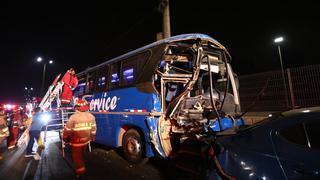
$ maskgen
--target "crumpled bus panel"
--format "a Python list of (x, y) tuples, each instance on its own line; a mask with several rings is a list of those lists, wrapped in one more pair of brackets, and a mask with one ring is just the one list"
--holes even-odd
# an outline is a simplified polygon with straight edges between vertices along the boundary
[(161, 145), (161, 143), (159, 137), (158, 129), (157, 125), (158, 123), (158, 118), (152, 117), (148, 117), (146, 120), (146, 122), (149, 128), (150, 132), (150, 140), (158, 154), (162, 157), (166, 157), (166, 156)]
[(158, 65), (158, 68), (153, 78), (153, 86), (158, 94), (161, 105), (161, 110), (158, 121), (158, 127), (157, 131), (162, 149), (166, 157), (170, 156), (172, 152), (179, 149), (179, 144), (183, 143), (186, 139), (195, 137), (200, 139), (206, 132), (219, 131), (225, 130), (239, 124), (235, 117), (239, 108), (238, 94), (235, 80), (236, 76), (233, 72), (229, 63), (230, 58), (229, 54), (223, 46), (214, 44), (214, 46), (211, 42), (194, 39), (189, 41), (177, 42), (167, 45), (163, 56)]
[(201, 126), (208, 122), (207, 121), (207, 120), (204, 116), (204, 111), (203, 107), (206, 105), (208, 106), (211, 100), (207, 97), (200, 95), (201, 96), (192, 97), (188, 97), (183, 100), (180, 107), (181, 107), (175, 117), (178, 125), (183, 128), (189, 129), (195, 127)]

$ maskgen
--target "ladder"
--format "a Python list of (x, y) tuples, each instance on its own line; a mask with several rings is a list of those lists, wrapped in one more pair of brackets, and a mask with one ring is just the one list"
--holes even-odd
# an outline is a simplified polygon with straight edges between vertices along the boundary
[(58, 101), (57, 102), (57, 107), (58, 109), (61, 105), (60, 100), (59, 98), (62, 91), (62, 88), (64, 83), (60, 81), (58, 82), (57, 82), (59, 79), (61, 75), (60, 73), (54, 80), (53, 83), (49, 86), (48, 90), (42, 100), (39, 105), (40, 108), (44, 110), (51, 109), (51, 105), (54, 100)]
[(62, 108), (61, 111), (62, 127), (62, 129), (60, 131), (61, 143), (61, 147), (63, 159), (65, 157), (65, 153), (64, 149), (66, 145), (66, 144), (63, 138), (63, 132), (65, 124), (68, 120), (69, 116), (69, 114), (75, 113), (73, 112), (68, 112), (68, 109), (64, 108)]
[[(64, 148), (65, 150), (66, 145), (68, 145), (68, 143), (64, 141), (63, 136), (63, 134), (64, 128), (70, 116), (76, 112), (74, 111), (69, 111), (74, 109), (71, 107), (61, 107), (57, 109), (59, 110), (61, 115), (60, 116), (58, 119), (51, 119), (54, 120), (58, 120), (59, 122), (53, 124), (47, 125), (46, 124), (44, 135), (44, 144), (46, 143), (46, 139), (47, 135), (48, 127), (59, 127), (54, 131), (56, 131), (60, 134), (59, 135), (61, 142), (61, 147), (63, 159), (65, 157), (65, 153)], [(89, 141), (88, 146), (89, 152), (91, 152), (91, 144)]]
[(46, 143), (47, 135), (48, 128), (52, 128), (52, 127), (56, 130), (53, 130), (59, 133), (59, 137), (61, 141), (62, 153), (63, 158), (64, 156), (64, 150), (66, 143), (63, 139), (63, 133), (64, 127), (69, 118), (74, 112), (73, 111), (69, 111), (73, 109), (72, 107), (60, 107), (62, 108), (58, 108), (60, 117), (56, 119), (51, 119), (51, 121), (55, 121), (55, 123), (49, 124), (45, 126), (44, 139), (44, 144)]

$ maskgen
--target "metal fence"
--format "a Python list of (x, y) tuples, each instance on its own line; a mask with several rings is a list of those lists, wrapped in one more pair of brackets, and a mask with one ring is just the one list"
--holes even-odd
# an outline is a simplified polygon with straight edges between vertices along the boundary
[(313, 65), (309, 66), (286, 69), (284, 75), (284, 80), (282, 77), (281, 70), (241, 76), (239, 77), (240, 85), (240, 89), (239, 87), (242, 111), (250, 110), (248, 111), (278, 111), (300, 107), (305, 107), (320, 106), (320, 65)]

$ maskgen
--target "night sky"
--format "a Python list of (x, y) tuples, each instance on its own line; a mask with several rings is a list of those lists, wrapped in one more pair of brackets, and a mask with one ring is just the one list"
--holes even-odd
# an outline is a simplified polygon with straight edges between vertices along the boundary
[[(109, 3), (101, 4), (85, 3), (66, 1), (60, 4), (53, 0), (51, 4), (45, 3), (6, 3), (1, 6), (1, 39), (0, 43), (1, 47), (0, 56), (1, 61), (0, 70), (1, 79), (0, 94), (0, 102), (17, 102), (23, 99), (25, 86), (34, 88), (37, 96), (41, 87), (43, 64), (36, 62), (36, 58), (40, 56), (45, 60), (53, 59), (55, 64), (47, 65), (45, 90), (57, 74), (65, 72), (68, 68), (73, 67), (78, 72), (117, 56), (156, 41), (156, 33), (161, 31), (162, 25), (162, 15), (158, 8), (160, 0), (137, 0), (135, 1), (104, 1)], [(187, 33), (204, 33), (214, 38), (225, 46), (233, 56), (232, 65), (236, 73), (241, 75), (280, 69), (279, 57), (277, 53), (277, 48), (273, 41), (276, 36), (282, 35), (285, 39), (281, 47), (284, 66), (286, 68), (315, 64), (319, 64), (319, 58), (317, 44), (320, 40), (319, 31), (320, 17), (316, 3), (309, 3), (305, 1), (299, 3), (278, 3), (281, 1), (265, 1), (268, 3), (251, 4), (215, 3), (219, 1), (210, 0), (204, 1), (186, 1), (170, 0), (171, 30), (172, 36)]]

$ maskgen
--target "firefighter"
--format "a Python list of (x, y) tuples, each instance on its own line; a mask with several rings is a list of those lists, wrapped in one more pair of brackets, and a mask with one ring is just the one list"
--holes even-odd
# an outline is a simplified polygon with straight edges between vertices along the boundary
[(76, 88), (78, 84), (78, 80), (76, 76), (75, 77), (75, 72), (73, 68), (70, 68), (65, 74), (62, 79), (61, 81), (64, 83), (62, 92), (61, 97), (61, 105), (64, 106), (68, 106), (70, 103), (72, 99), (73, 95), (72, 91)]
[(91, 113), (87, 112), (89, 109), (89, 104), (84, 100), (81, 99), (76, 102), (75, 107), (75, 112), (69, 119), (64, 128), (63, 134), (63, 138), (65, 141), (70, 143), (72, 151), (72, 157), (74, 164), (76, 176), (79, 177), (85, 173), (85, 167), (83, 157), (84, 149), (89, 143), (95, 139), (96, 130), (96, 126), (95, 117)]
[(20, 114), (18, 118), (19, 118), (19, 125), (18, 138), (16, 139), (19, 139), (26, 129), (25, 122), (27, 119), (28, 118), (23, 109), (22, 108), (19, 112)]
[[(29, 136), (29, 130), (31, 126), (32, 122), (33, 116), (34, 115), (36, 110), (31, 110), (30, 113), (29, 117), (26, 117), (26, 120), (23, 121), (24, 130), (19, 139), (17, 144), (19, 147), (23, 145), (27, 140), (28, 142)], [(41, 133), (40, 134), (38, 141), (37, 139), (38, 148), (40, 148), (44, 149), (44, 145), (42, 140)]]
[[(6, 118), (4, 110), (1, 109), (0, 112), (0, 145), (1, 145), (5, 138), (9, 136), (9, 131), (7, 125)], [(0, 160), (4, 158), (1, 155), (1, 151), (0, 153)]]
[[(26, 149), (26, 153), (25, 157), (34, 157), (35, 160), (40, 160), (40, 155), (36, 152), (38, 151), (32, 151), (35, 141), (39, 139), (42, 128), (45, 126), (45, 121), (44, 121), (41, 119), (43, 114), (43, 112), (41, 112), (41, 108), (40, 107), (36, 107), (33, 113), (32, 120), (30, 127), (28, 128), (29, 130), (29, 141)], [(28, 122), (29, 124), (31, 123), (29, 122)]]
[(7, 148), (10, 149), (14, 148), (16, 145), (18, 138), (19, 133), (19, 129), (22, 123), (21, 120), (22, 117), (21, 116), (20, 110), (15, 110), (13, 113), (13, 117), (10, 122), (9, 124), (9, 128), (10, 134), (7, 138)]

